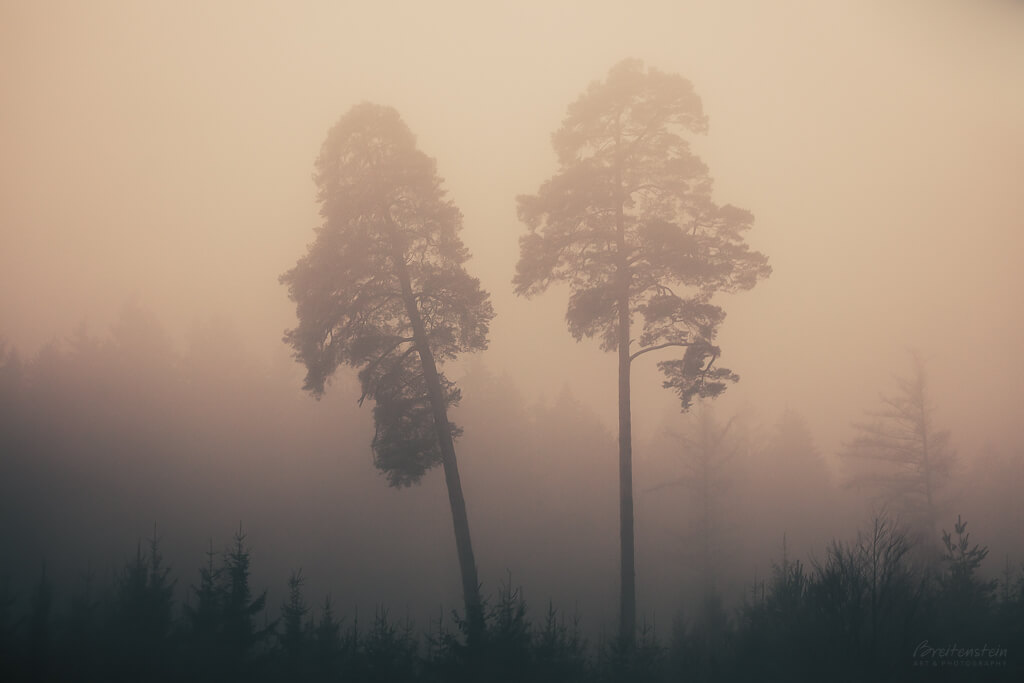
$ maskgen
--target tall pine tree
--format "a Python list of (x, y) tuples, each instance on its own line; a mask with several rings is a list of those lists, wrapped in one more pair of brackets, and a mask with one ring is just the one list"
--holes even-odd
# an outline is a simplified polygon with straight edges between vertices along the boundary
[(452, 516), (466, 610), (475, 634), (483, 627), (483, 616), (466, 507), (453, 442), (461, 430), (448, 419), (448, 408), (459, 401), (460, 391), (439, 371), (439, 365), (465, 352), (486, 348), (488, 327), (494, 313), (487, 294), (463, 266), (470, 255), (459, 237), (462, 214), (445, 195), (433, 161), (416, 148), (414, 137), (393, 108), (366, 103), (354, 107), (331, 128), (317, 160), (315, 176), (323, 221), (309, 250), (281, 279), (297, 307), (299, 325), (286, 333), (285, 340), (307, 369), (305, 388), (319, 397), (340, 363), (359, 369), (363, 399), (373, 399), (376, 430), (372, 443), (375, 462), (395, 487), (416, 483), (426, 471), (439, 463), (443, 468)]
[[(542, 292), (555, 282), (568, 283), (571, 293), (565, 320), (575, 339), (598, 337), (604, 350), (618, 352), (621, 579), (620, 635), (627, 642), (633, 642), (636, 620), (630, 383), (631, 363), (645, 353), (673, 347), (685, 349), (682, 357), (658, 362), (665, 376), (664, 386), (678, 392), (684, 411), (695, 397), (715, 397), (739, 377), (729, 369), (715, 366), (721, 350), (713, 342), (726, 313), (711, 301), (715, 293), (749, 289), (771, 272), (765, 256), (750, 249), (743, 237), (754, 221), (749, 211), (712, 201), (712, 182), (705, 164), (691, 151), (686, 134), (705, 132), (707, 124), (700, 100), (688, 80), (627, 60), (613, 67), (605, 81), (593, 83), (569, 108), (564, 122), (552, 137), (560, 168), (534, 195), (519, 197), (519, 215), (530, 231), (520, 239), (521, 253), (514, 281), (517, 294), (531, 296)], [(635, 316), (643, 320), (638, 340), (632, 336)]]

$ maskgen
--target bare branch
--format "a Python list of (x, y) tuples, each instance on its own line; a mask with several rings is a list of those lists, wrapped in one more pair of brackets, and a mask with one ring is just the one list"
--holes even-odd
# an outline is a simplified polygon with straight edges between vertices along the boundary
[(645, 353), (669, 347), (688, 347), (692, 345), (690, 342), (667, 342), (661, 344), (647, 347), (639, 350), (630, 355), (629, 360), (631, 362), (637, 357)]

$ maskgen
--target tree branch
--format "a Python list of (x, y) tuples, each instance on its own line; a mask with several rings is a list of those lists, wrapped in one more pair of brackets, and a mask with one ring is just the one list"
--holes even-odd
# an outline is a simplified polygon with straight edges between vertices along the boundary
[(639, 350), (630, 355), (629, 360), (631, 362), (637, 357), (645, 353), (669, 347), (688, 347), (692, 345), (690, 342), (668, 342), (648, 347)]
[[(396, 349), (404, 343), (415, 341), (412, 337), (400, 337), (379, 356), (370, 363), (365, 369), (366, 372), (370, 373), (387, 357)], [(368, 393), (365, 386), (357, 404), (361, 407)]]

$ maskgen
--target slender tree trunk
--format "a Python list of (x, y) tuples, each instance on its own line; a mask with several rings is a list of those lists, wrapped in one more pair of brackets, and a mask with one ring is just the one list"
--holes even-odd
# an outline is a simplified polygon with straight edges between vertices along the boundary
[(620, 572), (621, 578), (620, 611), (620, 635), (625, 643), (632, 644), (635, 634), (636, 612), (634, 516), (632, 472), (629, 335), (630, 331), (628, 285), (625, 294), (619, 296), (619, 341), (618, 345), (619, 459), (620, 494)]
[(929, 459), (927, 426), (925, 425), (922, 434), (922, 455), (925, 491), (926, 495), (926, 502), (927, 530), (930, 534), (934, 535), (936, 523), (936, 518), (932, 494), (931, 469)]
[(424, 324), (418, 308), (404, 260), (396, 256), (395, 261), (405, 306), (413, 329), (414, 342), (420, 357), (431, 404), (451, 511), (462, 582), (466, 615), (470, 627), (469, 637), (474, 640), (483, 630), (484, 622), (481, 598), (466, 508), (449, 421), (446, 412), (447, 402), (427, 336)]
[(705, 597), (709, 597), (713, 592), (710, 551), (711, 516), (710, 501), (711, 496), (710, 485), (710, 454), (705, 449), (702, 472), (702, 568)]
[(917, 418), (921, 441), (921, 451), (926, 501), (926, 516), (927, 532), (931, 535), (935, 535), (936, 519), (932, 491), (932, 470), (930, 461), (928, 432), (929, 428), (925, 397), (923, 373), (922, 369), (918, 368), (918, 373), (915, 399), (917, 403), (918, 413)]
[(617, 271), (618, 283), (617, 301), (618, 317), (618, 397), (619, 439), (620, 515), (620, 637), (625, 645), (632, 645), (635, 635), (636, 615), (634, 516), (632, 472), (630, 375), (631, 364), (630, 353), (630, 297), (631, 275), (627, 261), (625, 223), (623, 214), (622, 163), (619, 152), (619, 135), (617, 131), (615, 168), (616, 192)]

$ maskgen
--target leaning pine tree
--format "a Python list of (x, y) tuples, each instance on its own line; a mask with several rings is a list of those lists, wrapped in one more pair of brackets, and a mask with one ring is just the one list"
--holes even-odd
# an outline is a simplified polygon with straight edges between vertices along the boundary
[[(529, 296), (545, 291), (554, 282), (567, 282), (571, 292), (566, 319), (574, 338), (599, 337), (603, 349), (618, 353), (621, 571), (620, 633), (625, 643), (633, 642), (636, 621), (630, 397), (630, 367), (641, 354), (671, 347), (685, 347), (682, 357), (658, 363), (666, 378), (664, 385), (677, 391), (685, 411), (695, 397), (715, 397), (739, 377), (728, 369), (714, 366), (721, 350), (713, 343), (725, 312), (710, 301), (715, 293), (748, 289), (771, 272), (765, 256), (749, 249), (742, 235), (754, 222), (749, 211), (712, 202), (712, 183), (705, 165), (692, 153), (684, 133), (704, 133), (707, 124), (699, 98), (685, 78), (645, 68), (640, 61), (626, 60), (613, 68), (604, 82), (595, 82), (570, 107), (561, 127), (552, 137), (560, 168), (534, 195), (519, 197), (519, 216), (530, 230), (521, 240), (521, 255), (514, 281), (517, 294)], [(643, 320), (638, 341), (631, 336), (635, 315)]]
[(487, 294), (462, 266), (470, 255), (458, 236), (463, 215), (445, 195), (434, 161), (416, 148), (414, 137), (393, 108), (366, 103), (354, 107), (331, 128), (314, 167), (322, 222), (308, 251), (281, 279), (297, 307), (298, 325), (283, 337), (307, 370), (305, 388), (319, 398), (340, 363), (358, 368), (363, 396), (373, 400), (376, 431), (371, 444), (375, 463), (395, 488), (417, 483), (427, 470), (440, 463), (444, 471), (453, 522), (467, 617), (471, 635), (483, 627), (483, 613), (466, 509), (453, 444), (461, 430), (447, 418), (447, 408), (458, 403), (460, 392), (438, 369), (439, 364), (464, 352), (486, 348), (488, 327), (494, 313)]

